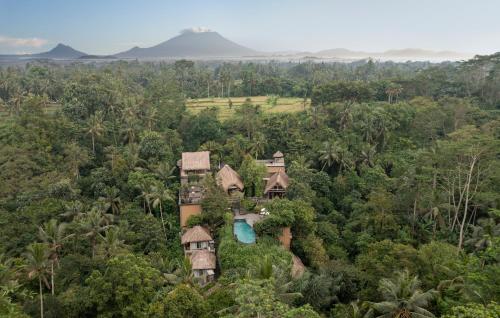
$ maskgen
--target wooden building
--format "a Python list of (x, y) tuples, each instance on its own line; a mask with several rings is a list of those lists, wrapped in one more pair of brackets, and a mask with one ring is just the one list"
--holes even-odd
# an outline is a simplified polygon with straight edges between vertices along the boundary
[(195, 215), (199, 215), (202, 211), (201, 202), (203, 198), (203, 189), (202, 182), (204, 178), (210, 171), (210, 154), (207, 150), (200, 152), (186, 152), (182, 153), (182, 159), (178, 161), (178, 165), (180, 172), (181, 188), (179, 192), (179, 198), (180, 220), (181, 227), (185, 227), (190, 216)]

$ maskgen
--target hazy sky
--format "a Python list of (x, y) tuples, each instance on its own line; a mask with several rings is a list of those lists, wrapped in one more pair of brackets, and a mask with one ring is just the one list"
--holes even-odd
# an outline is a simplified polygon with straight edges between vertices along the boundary
[(60, 42), (90, 54), (110, 54), (126, 50), (136, 45), (143, 47), (151, 46), (177, 35), (181, 29), (192, 27), (207, 27), (240, 44), (262, 51), (279, 51), (290, 50), (313, 51), (332, 48), (347, 48), (356, 50), (379, 51), (395, 48), (421, 48), (437, 50), (450, 50), (472, 53), (491, 53), (500, 51), (500, 0), (287, 0), (142, 0), (0, 0), (0, 53), (40, 52), (48, 49)]

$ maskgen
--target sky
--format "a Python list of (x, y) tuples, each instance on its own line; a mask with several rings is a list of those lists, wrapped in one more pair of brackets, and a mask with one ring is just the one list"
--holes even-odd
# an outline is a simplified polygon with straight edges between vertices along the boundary
[(315, 51), (338, 48), (376, 52), (392, 49), (417, 48), (436, 50), (448, 50), (466, 53), (489, 54), (500, 51), (500, 0), (289, 0), (108, 0), (0, 0), (0, 54), (27, 53), (47, 51), (58, 43), (63, 43), (89, 54), (111, 54), (124, 51), (134, 46), (146, 47), (155, 45), (179, 34), (180, 30), (193, 27), (209, 28), (242, 45), (261, 51)]

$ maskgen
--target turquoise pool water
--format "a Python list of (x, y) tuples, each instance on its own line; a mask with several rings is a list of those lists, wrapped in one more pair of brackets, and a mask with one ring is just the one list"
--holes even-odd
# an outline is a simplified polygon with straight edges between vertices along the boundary
[(234, 233), (240, 242), (248, 244), (255, 243), (256, 239), (255, 231), (253, 229), (245, 220), (235, 220), (234, 223)]

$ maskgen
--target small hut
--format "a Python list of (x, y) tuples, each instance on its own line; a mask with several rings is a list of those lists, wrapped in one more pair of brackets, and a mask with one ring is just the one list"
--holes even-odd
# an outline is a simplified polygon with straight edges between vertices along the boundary
[(182, 236), (181, 241), (182, 246), (183, 244), (185, 255), (190, 254), (195, 251), (204, 250), (211, 251), (211, 252), (215, 251), (214, 245), (214, 241), (210, 234), (208, 230), (201, 226), (195, 226), (187, 230)]
[(242, 192), (244, 188), (243, 182), (239, 174), (235, 171), (228, 165), (224, 165), (217, 174), (217, 180), (218, 184), (222, 187), (225, 192), (230, 195), (236, 192)]
[(210, 281), (214, 280), (216, 265), (216, 258), (215, 253), (207, 250), (199, 250), (193, 252), (190, 257), (191, 264), (193, 275), (201, 280), (200, 283), (205, 284)]

